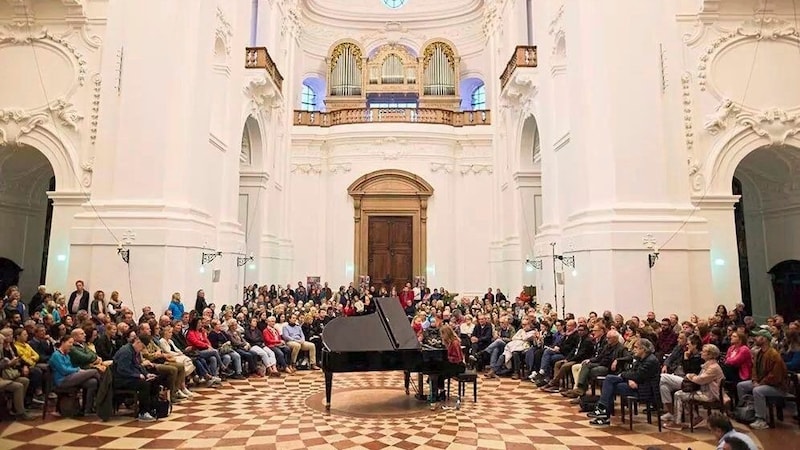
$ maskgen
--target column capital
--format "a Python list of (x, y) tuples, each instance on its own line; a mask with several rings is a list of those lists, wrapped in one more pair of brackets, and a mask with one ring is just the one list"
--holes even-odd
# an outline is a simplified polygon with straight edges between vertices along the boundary
[(80, 206), (88, 201), (91, 194), (78, 191), (47, 191), (46, 193), (49, 199), (52, 200), (55, 206)]

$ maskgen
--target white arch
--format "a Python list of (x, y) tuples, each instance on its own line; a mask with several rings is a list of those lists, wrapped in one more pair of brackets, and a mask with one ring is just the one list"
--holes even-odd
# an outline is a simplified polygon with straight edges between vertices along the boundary
[[(777, 144), (769, 135), (761, 135), (755, 132), (751, 127), (738, 126), (727, 134), (727, 139), (719, 139), (709, 154), (708, 163), (703, 171), (703, 175), (707, 183), (706, 194), (717, 194), (730, 195), (731, 182), (738, 165), (747, 155), (760, 148)], [(785, 138), (780, 144), (790, 145), (800, 149), (800, 136), (792, 135)]]
[(520, 121), (521, 125), (519, 133), (520, 148), (518, 154), (518, 166), (520, 170), (532, 169), (533, 167), (536, 155), (540, 146), (540, 138), (538, 122), (534, 114), (530, 114)]
[(44, 126), (38, 126), (26, 134), (24, 134), (17, 139), (18, 143), (27, 145), (36, 149), (42, 153), (49, 161), (56, 179), (56, 189), (60, 191), (76, 191), (81, 189), (80, 184), (81, 174), (75, 169), (79, 166), (77, 153), (71, 143), (63, 141), (54, 133), (48, 128)]
[(243, 140), (245, 136), (248, 138), (250, 144), (249, 155), (249, 164), (245, 164), (255, 170), (264, 170), (264, 162), (266, 159), (266, 150), (263, 144), (265, 141), (262, 132), (263, 128), (260, 124), (256, 117), (252, 115), (248, 115), (243, 124)]

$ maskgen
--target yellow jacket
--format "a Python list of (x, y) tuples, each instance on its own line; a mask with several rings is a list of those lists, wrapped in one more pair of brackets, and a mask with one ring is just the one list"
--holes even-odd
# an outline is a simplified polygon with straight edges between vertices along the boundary
[(18, 354), (20, 358), (24, 361), (26, 365), (31, 366), (35, 366), (39, 359), (38, 353), (27, 343), (14, 342)]

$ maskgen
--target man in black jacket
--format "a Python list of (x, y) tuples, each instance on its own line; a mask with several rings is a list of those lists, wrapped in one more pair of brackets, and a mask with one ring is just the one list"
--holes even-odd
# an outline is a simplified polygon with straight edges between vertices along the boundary
[(554, 366), (555, 368), (555, 374), (550, 382), (540, 388), (541, 390), (551, 393), (555, 393), (559, 392), (559, 383), (563, 379), (571, 372), (572, 366), (592, 356), (593, 352), (593, 344), (591, 336), (590, 337), (586, 325), (582, 325), (577, 328), (576, 334), (578, 335), (578, 343), (570, 354), (566, 354), (566, 358), (556, 362)]
[(531, 379), (539, 388), (547, 384), (553, 376), (553, 367), (556, 362), (563, 359), (574, 351), (580, 342), (580, 336), (576, 332), (578, 323), (574, 320), (568, 320), (566, 324), (566, 335), (562, 340), (560, 344), (544, 350), (541, 360), (539, 371), (531, 375)]
[(151, 422), (156, 420), (151, 413), (154, 398), (159, 392), (158, 376), (148, 372), (145, 366), (153, 366), (149, 361), (143, 360), (141, 353), (144, 348), (142, 341), (137, 337), (132, 342), (125, 345), (117, 351), (114, 357), (114, 388), (119, 389), (137, 391), (139, 403), (138, 421)]
[(588, 414), (591, 419), (590, 424), (595, 425), (610, 425), (610, 411), (613, 405), (614, 399), (617, 395), (624, 396), (637, 396), (642, 400), (659, 399), (658, 391), (659, 371), (660, 364), (654, 353), (655, 349), (653, 343), (646, 339), (640, 339), (633, 348), (635, 358), (632, 367), (618, 375), (608, 375), (603, 384), (601, 396), (596, 406), (595, 411)]
[[(479, 353), (480, 352), (488, 347), (493, 342), (493, 328), (484, 314), (478, 314), (478, 324), (474, 327), (473, 332), (470, 338), (471, 346), (471, 354), (477, 358)], [(482, 369), (482, 366), (486, 363), (478, 359), (476, 366), (478, 369)]]
[[(588, 387), (588, 382), (594, 378), (607, 375), (614, 360), (622, 356), (625, 349), (618, 331), (610, 330), (603, 335), (604, 331), (602, 323), (595, 323), (593, 331), (597, 339), (595, 344), (593, 357), (582, 362), (580, 370), (576, 379), (576, 387), (573, 389), (564, 393), (563, 395), (570, 398), (578, 398), (584, 395)], [(599, 340), (596, 336), (600, 334)]]
[(89, 305), (89, 292), (85, 290), (83, 281), (79, 280), (75, 282), (76, 290), (71, 293), (67, 305), (69, 314), (77, 314), (81, 310), (88, 311)]

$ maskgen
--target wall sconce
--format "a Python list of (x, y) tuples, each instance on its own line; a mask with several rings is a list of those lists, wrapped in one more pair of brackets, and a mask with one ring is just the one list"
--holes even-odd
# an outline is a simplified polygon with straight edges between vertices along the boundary
[(535, 269), (540, 270), (542, 270), (543, 266), (541, 259), (538, 259), (538, 258), (533, 260), (529, 259), (526, 260), (525, 264), (527, 271), (531, 272)]
[(216, 257), (220, 256), (221, 257), (222, 256), (222, 252), (217, 252), (209, 253), (203, 252), (202, 255), (201, 265), (204, 265), (213, 261)]
[(122, 244), (120, 243), (117, 248), (118, 253), (126, 264), (129, 264), (130, 258), (130, 249), (124, 248)]
[(649, 268), (653, 268), (657, 261), (659, 257), (659, 253), (656, 249), (653, 253), (649, 253), (648, 256), (648, 262)]
[(249, 262), (254, 260), (254, 256), (252, 253), (248, 256), (241, 256), (237, 257), (237, 267), (241, 267), (245, 265)]
[(575, 258), (574, 256), (554, 255), (554, 260), (559, 260), (565, 265), (572, 268), (575, 268)]

